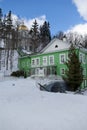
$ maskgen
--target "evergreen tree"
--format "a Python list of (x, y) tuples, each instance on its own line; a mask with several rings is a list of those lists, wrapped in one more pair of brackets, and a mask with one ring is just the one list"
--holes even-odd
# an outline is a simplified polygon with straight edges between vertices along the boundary
[[(0, 7), (0, 46), (1, 48), (1, 44), (3, 33), (2, 35), (3, 30), (2, 25), (2, 9)], [(0, 48), (0, 71), (1, 69), (1, 58), (2, 50)]]
[(43, 48), (44, 47), (49, 43), (51, 39), (50, 26), (49, 22), (46, 22), (45, 20), (44, 24), (40, 27), (40, 33), (41, 43), (43, 44)]
[(7, 32), (10, 32), (12, 28), (13, 24), (12, 26), (12, 14), (10, 10), (9, 12), (5, 19), (5, 23)]
[(4, 33), (5, 39), (5, 43), (6, 57), (6, 70), (8, 70), (9, 65), (8, 62), (10, 58), (10, 68), (11, 70), (13, 65), (12, 60), (13, 52), (14, 48), (12, 47), (14, 47), (13, 34), (14, 28), (13, 30), (12, 18), (12, 14), (10, 10), (9, 12), (4, 18), (4, 28), (5, 32)]
[(65, 63), (67, 67), (65, 74), (65, 76), (63, 77), (66, 82), (67, 82), (69, 86), (69, 90), (72, 91), (76, 91), (79, 87), (80, 89), (80, 86), (83, 80), (83, 70), (81, 65), (81, 61), (80, 63), (79, 58), (77, 54), (74, 46), (72, 45), (71, 44), (70, 49), (67, 62)]
[(0, 38), (4, 37), (3, 36), (3, 23), (2, 16), (3, 18), (2, 10), (0, 7)]
[(61, 31), (59, 31), (57, 35), (55, 37), (61, 40), (63, 40), (63, 39), (65, 36), (63, 32)]
[(2, 18), (3, 14), (2, 13), (2, 9), (0, 7), (0, 26), (2, 23)]
[(39, 37), (39, 33), (38, 24), (36, 20), (35, 20), (30, 31), (31, 38), (29, 39), (31, 39), (31, 43), (33, 46), (33, 52), (37, 52), (37, 49), (39, 45), (39, 40), (40, 42)]

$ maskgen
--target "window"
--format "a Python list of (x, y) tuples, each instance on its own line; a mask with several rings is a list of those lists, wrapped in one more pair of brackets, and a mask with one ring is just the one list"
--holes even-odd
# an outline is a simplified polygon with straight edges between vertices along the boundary
[(38, 58), (36, 58), (36, 65), (39, 65), (40, 63), (40, 59)]
[(87, 62), (86, 61), (86, 58), (84, 53), (83, 55), (83, 63)]
[(84, 68), (83, 71), (83, 75), (86, 76), (86, 68)]
[(32, 58), (31, 65), (34, 66), (38, 66), (40, 63), (40, 59), (38, 58), (34, 58), (33, 60)]
[(54, 56), (52, 55), (53, 56), (49, 56), (49, 64), (52, 65), (54, 64)]
[(43, 65), (47, 65), (47, 57), (45, 57), (47, 56), (43, 57)]
[(39, 68), (36, 68), (35, 70), (35, 74), (38, 75), (39, 73)]
[(65, 73), (65, 69), (63, 68), (61, 68), (61, 74), (64, 75)]
[(58, 45), (55, 45), (55, 48), (58, 48)]
[(35, 59), (34, 60), (33, 58), (31, 63), (33, 67), (35, 64)]
[(79, 59), (81, 63), (85, 63), (86, 59), (84, 54), (80, 53), (79, 55)]
[(62, 63), (62, 65), (65, 61), (65, 54), (61, 54), (60, 57), (60, 63)]
[(80, 53), (79, 58), (79, 59), (82, 64), (82, 58), (83, 60), (82, 56), (82, 53)]

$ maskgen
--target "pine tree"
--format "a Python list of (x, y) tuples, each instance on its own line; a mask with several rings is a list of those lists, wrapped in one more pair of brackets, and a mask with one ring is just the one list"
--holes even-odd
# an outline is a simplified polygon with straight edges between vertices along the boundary
[(67, 67), (65, 74), (65, 76), (63, 77), (66, 82), (67, 82), (69, 86), (69, 90), (72, 91), (76, 91), (79, 87), (80, 89), (80, 86), (83, 80), (83, 70), (81, 64), (81, 62), (79, 60), (79, 56), (77, 55), (75, 47), (72, 45), (71, 44), (70, 49), (67, 62), (65, 63)]

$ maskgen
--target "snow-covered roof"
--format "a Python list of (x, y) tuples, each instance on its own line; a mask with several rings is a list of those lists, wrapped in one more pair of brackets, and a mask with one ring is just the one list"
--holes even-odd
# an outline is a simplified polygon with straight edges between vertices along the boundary
[(53, 52), (56, 51), (69, 49), (70, 45), (70, 44), (65, 41), (59, 40), (58, 38), (54, 38), (43, 50), (40, 51), (43, 53)]
[(21, 47), (20, 46), (17, 50), (18, 54), (22, 57), (28, 56), (32, 54), (32, 52), (30, 51), (28, 51), (24, 49)]
[(32, 54), (32, 52), (30, 51), (28, 51), (24, 49), (21, 50), (24, 52), (24, 53), (30, 55), (28, 54)]

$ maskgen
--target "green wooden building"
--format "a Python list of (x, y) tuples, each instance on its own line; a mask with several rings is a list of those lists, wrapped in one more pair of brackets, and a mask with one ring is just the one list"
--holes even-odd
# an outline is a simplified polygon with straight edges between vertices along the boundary
[[(44, 76), (56, 74), (56, 75), (61, 76), (65, 74), (66, 65), (63, 63), (68, 59), (68, 55), (70, 44), (65, 41), (62, 41), (56, 38), (54, 39), (42, 50), (38, 53), (34, 54), (30, 53), (31, 54), (24, 53), (21, 55), (19, 55), (18, 64), (18, 66), (20, 70), (24, 70), (25, 71), (27, 75), (35, 75)], [(81, 62), (83, 67), (83, 71), (84, 77), (85, 79), (87, 76), (87, 49), (81, 48), (83, 47), (80, 47), (76, 48), (76, 51), (79, 57), (79, 59)], [(86, 82), (85, 80), (85, 84), (87, 84)]]

